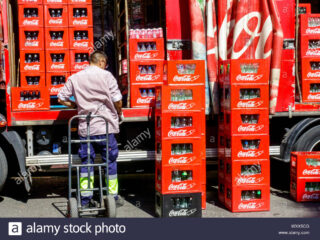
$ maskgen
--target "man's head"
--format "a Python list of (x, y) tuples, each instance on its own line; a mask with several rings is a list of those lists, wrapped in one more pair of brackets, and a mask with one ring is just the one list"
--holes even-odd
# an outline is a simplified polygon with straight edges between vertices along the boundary
[(90, 61), (90, 65), (94, 65), (99, 67), (103, 69), (106, 69), (107, 65), (108, 58), (106, 54), (104, 52), (100, 51), (96, 50), (98, 51), (94, 51), (90, 56), (89, 61)]

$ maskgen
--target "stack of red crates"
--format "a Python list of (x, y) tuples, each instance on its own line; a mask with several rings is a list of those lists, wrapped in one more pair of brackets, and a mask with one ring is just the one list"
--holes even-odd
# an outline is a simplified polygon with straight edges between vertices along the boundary
[(290, 188), (291, 196), (298, 202), (316, 201), (320, 201), (320, 152), (292, 152), (291, 157), (291, 179)]
[(44, 6), (45, 45), (46, 63), (47, 68), (46, 71), (46, 84), (49, 90), (50, 95), (57, 95), (67, 79), (70, 74), (69, 42), (68, 19), (68, 9), (67, 0), (43, 0)]
[(265, 71), (270, 67), (270, 62), (266, 60), (227, 60), (220, 65), (220, 86), (223, 85), (221, 108), (219, 119), (218, 150), (218, 177), (219, 199), (227, 208), (233, 212), (262, 211), (267, 211), (270, 207), (270, 172), (269, 149), (269, 71)]
[(206, 203), (206, 172), (205, 149), (205, 70), (204, 61), (194, 60), (182, 60), (180, 61), (168, 61), (168, 71), (167, 80), (162, 87), (156, 87), (156, 107), (155, 111), (156, 147), (156, 215), (164, 217), (197, 217), (201, 216), (201, 207), (205, 209)]
[(15, 111), (42, 110), (49, 110), (49, 101), (47, 91), (45, 88), (45, 55), (44, 48), (45, 50), (44, 41), (44, 20), (42, 0), (36, 0), (31, 3), (25, 0), (18, 0), (18, 12), (19, 36), (20, 58), (20, 66), (21, 82), (20, 87), (14, 87), (11, 89), (12, 93), (12, 110)]
[(164, 69), (164, 40), (162, 37), (156, 38), (130, 38), (129, 42), (130, 52), (130, 83), (131, 105), (133, 108), (137, 107), (139, 108), (154, 107), (155, 99), (155, 87), (163, 85)]
[(320, 102), (320, 38), (320, 14), (300, 14), (300, 52), (301, 64), (302, 98), (303, 102)]

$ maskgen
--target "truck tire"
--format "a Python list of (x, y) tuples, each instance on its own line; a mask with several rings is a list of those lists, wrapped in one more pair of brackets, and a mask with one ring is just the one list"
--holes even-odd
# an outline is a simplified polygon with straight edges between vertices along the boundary
[(315, 126), (307, 131), (301, 135), (295, 144), (293, 150), (296, 151), (320, 151), (320, 126)]
[(5, 184), (7, 178), (8, 172), (8, 166), (6, 157), (1, 147), (0, 148), (0, 193), (3, 188)]

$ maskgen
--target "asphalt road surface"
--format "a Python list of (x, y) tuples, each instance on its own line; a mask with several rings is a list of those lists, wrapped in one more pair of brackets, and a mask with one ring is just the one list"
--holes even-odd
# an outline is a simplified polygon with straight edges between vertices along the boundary
[[(33, 187), (32, 192), (27, 195), (22, 193), (13, 180), (9, 181), (4, 190), (0, 195), (0, 217), (65, 217), (67, 208), (67, 179), (66, 172), (58, 175), (45, 176), (39, 176), (33, 177)], [(267, 212), (243, 213), (232, 213), (227, 210), (218, 202), (217, 193), (216, 171), (208, 172), (207, 197), (207, 209), (203, 211), (203, 217), (211, 217), (215, 218), (226, 217), (303, 217), (320, 217), (320, 203), (297, 203), (290, 199), (289, 191), (271, 188), (271, 211)], [(118, 208), (117, 218), (150, 218), (154, 217), (154, 174), (138, 173), (136, 174), (119, 174), (120, 194), (126, 198), (124, 207)]]

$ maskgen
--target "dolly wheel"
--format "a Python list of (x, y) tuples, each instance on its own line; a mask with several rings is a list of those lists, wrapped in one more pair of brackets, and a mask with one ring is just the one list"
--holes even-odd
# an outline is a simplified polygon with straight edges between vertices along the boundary
[(68, 207), (69, 209), (68, 208), (69, 212), (69, 217), (72, 218), (78, 218), (79, 216), (78, 208), (77, 203), (77, 202), (76, 198), (71, 198), (69, 201)]
[(106, 210), (106, 217), (111, 218), (115, 218), (116, 216), (116, 204), (114, 196), (108, 195), (104, 197), (104, 203)]

